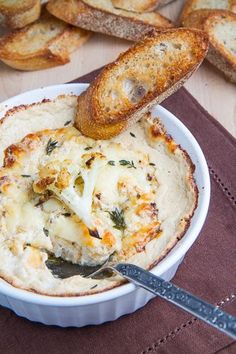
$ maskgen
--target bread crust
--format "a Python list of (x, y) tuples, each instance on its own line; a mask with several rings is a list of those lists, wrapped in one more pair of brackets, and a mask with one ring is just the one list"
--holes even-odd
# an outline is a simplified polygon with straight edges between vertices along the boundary
[[(206, 35), (201, 31), (192, 29), (177, 29), (173, 30), (167, 30), (145, 39), (126, 52), (120, 55), (116, 61), (110, 64), (103, 70), (89, 87), (78, 99), (78, 109), (75, 124), (83, 134), (96, 139), (108, 139), (118, 134), (124, 130), (130, 125), (137, 121), (156, 104), (160, 103), (179, 88), (183, 85), (183, 84), (199, 66), (203, 60), (207, 52), (208, 46), (208, 40)], [(106, 79), (110, 76), (114, 75), (115, 70), (125, 63), (127, 76), (128, 78), (129, 70), (129, 62), (138, 54), (141, 56), (148, 51), (153, 44), (159, 44), (164, 40), (170, 40), (170, 44), (173, 38), (181, 38), (190, 43), (195, 54), (194, 60), (185, 58), (185, 63), (180, 54), (173, 52), (172, 55), (175, 56), (176, 65), (167, 65), (164, 70), (155, 83), (154, 88), (139, 101), (135, 104), (123, 104), (119, 111), (114, 113), (113, 111), (106, 113), (101, 107), (101, 102), (99, 99), (99, 93), (105, 90), (106, 86)], [(163, 66), (161, 58), (156, 65)], [(138, 79), (138, 71), (136, 74)]]
[(236, 84), (236, 65), (231, 63), (225, 58), (221, 56), (216, 48), (210, 44), (209, 49), (208, 55), (207, 56), (207, 60), (223, 73), (228, 80), (235, 84)]
[(50, 13), (64, 21), (76, 26), (89, 30), (106, 34), (134, 41), (138, 41), (147, 33), (154, 29), (163, 28), (167, 28), (174, 27), (170, 20), (155, 12), (155, 18), (159, 24), (152, 24), (137, 18), (118, 15), (106, 10), (96, 8), (82, 1), (67, 0), (69, 1), (52, 0), (47, 4), (47, 8)]
[(0, 4), (0, 24), (4, 26), (12, 29), (16, 29), (21, 28), (35, 21), (40, 17), (41, 7), (40, 0), (24, 0), (17, 3), (13, 6), (12, 7), (2, 4)]

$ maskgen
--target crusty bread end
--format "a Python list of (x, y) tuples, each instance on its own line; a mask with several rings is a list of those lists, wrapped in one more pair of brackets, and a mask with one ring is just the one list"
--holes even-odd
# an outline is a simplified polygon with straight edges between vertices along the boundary
[(84, 134), (95, 139), (108, 139), (118, 134), (127, 128), (131, 124), (137, 121), (156, 104), (161, 102), (171, 94), (176, 91), (199, 66), (207, 53), (208, 45), (208, 40), (206, 34), (202, 31), (191, 29), (179, 28), (181, 29), (173, 29), (155, 33), (124, 53), (120, 55), (116, 61), (108, 65), (99, 75), (90, 86), (78, 99), (78, 109), (75, 124), (80, 131)]

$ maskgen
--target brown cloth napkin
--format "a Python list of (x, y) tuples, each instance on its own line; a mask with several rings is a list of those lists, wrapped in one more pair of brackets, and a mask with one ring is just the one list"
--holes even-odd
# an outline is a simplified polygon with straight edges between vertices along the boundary
[[(116, 321), (97, 326), (90, 326), (82, 328), (67, 328), (49, 327), (20, 318), (10, 311), (4, 308), (0, 307), (0, 353), (41, 354), (41, 353), (90, 354), (135, 354), (162, 353), (181, 354), (236, 353), (236, 342), (176, 307), (159, 298), (155, 298), (143, 308), (130, 315), (124, 316)], [(202, 148), (207, 160), (211, 176), (212, 191), (210, 208), (207, 220), (199, 238), (189, 251), (173, 280), (178, 285), (212, 303), (217, 304), (230, 313), (236, 315), (236, 236), (235, 232), (236, 218), (236, 141), (223, 127), (206, 112), (186, 90), (183, 88), (162, 103), (165, 107), (177, 116), (190, 130), (195, 136)], [(89, 82), (98, 74), (97, 70), (73, 82)]]

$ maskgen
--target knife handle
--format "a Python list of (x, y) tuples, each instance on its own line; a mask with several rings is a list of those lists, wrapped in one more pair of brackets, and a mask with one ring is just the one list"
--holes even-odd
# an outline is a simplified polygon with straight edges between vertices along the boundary
[(135, 265), (124, 263), (119, 263), (112, 267), (118, 274), (120, 273), (123, 277), (143, 288), (155, 294), (181, 308), (188, 312), (224, 333), (235, 339), (236, 339), (236, 317), (228, 314), (217, 307), (206, 302), (186, 291), (163, 279)]

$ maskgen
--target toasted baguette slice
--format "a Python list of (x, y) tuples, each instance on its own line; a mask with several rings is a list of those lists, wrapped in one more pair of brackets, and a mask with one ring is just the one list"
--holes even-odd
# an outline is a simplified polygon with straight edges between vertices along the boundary
[(83, 30), (69, 25), (55, 18), (46, 12), (38, 21), (22, 29), (13, 32), (7, 35), (0, 40), (0, 60), (1, 60), (8, 65), (16, 69), (29, 71), (30, 70), (39, 70), (65, 64), (70, 61), (69, 55), (72, 52), (84, 43), (89, 38), (89, 33)]
[(203, 29), (206, 31), (209, 36), (209, 40), (210, 44), (207, 59), (210, 62), (225, 74), (226, 78), (227, 78), (232, 82), (236, 84), (236, 14), (227, 12), (220, 14), (214, 14), (209, 16), (204, 23)]
[(88, 0), (84, 1), (64, 0), (53, 0), (48, 3), (47, 8), (50, 13), (59, 18), (71, 24), (85, 29), (135, 41), (140, 40), (145, 34), (154, 29), (173, 27), (172, 23), (166, 18), (156, 12), (152, 12), (145, 14), (141, 14), (115, 9), (112, 5), (111, 0)]
[(127, 128), (131, 124), (137, 121), (156, 104), (161, 102), (183, 85), (183, 84), (199, 66), (207, 53), (208, 45), (208, 39), (206, 34), (202, 31), (194, 29), (186, 29), (181, 28), (162, 31), (150, 37), (146, 38), (124, 53), (120, 55), (118, 59), (106, 67), (83, 94), (78, 97), (78, 108), (75, 123), (77, 127), (83, 134), (96, 139), (108, 139), (118, 134)]
[(236, 0), (187, 0), (183, 8), (182, 12), (180, 16), (180, 22), (183, 23), (184, 19), (192, 12), (196, 10), (203, 9), (212, 9), (212, 10), (216, 9), (229, 10), (235, 12), (236, 12)]
[(227, 78), (234, 83), (236, 83), (236, 14), (229, 11), (219, 10), (196, 10), (191, 13), (185, 18), (183, 22), (184, 26), (202, 29), (206, 31), (209, 36), (209, 50), (206, 59), (214, 65), (225, 74), (226, 78)]
[(202, 29), (203, 31), (204, 23), (209, 16), (213, 14), (222, 14), (222, 12), (227, 12), (223, 10), (203, 9), (199, 9), (201, 10), (196, 10), (190, 13), (189, 14), (188, 16), (183, 19), (182, 24), (184, 27), (188, 27)]
[(41, 5), (40, 4), (40, 0), (24, 0), (20, 1), (16, 0), (0, 0), (0, 25), (10, 28), (14, 29), (23, 27), (33, 22), (39, 18)]
[(112, 3), (115, 8), (118, 8), (129, 11), (138, 12), (138, 13), (147, 12), (151, 11), (158, 7), (163, 6), (175, 0), (112, 0)]

